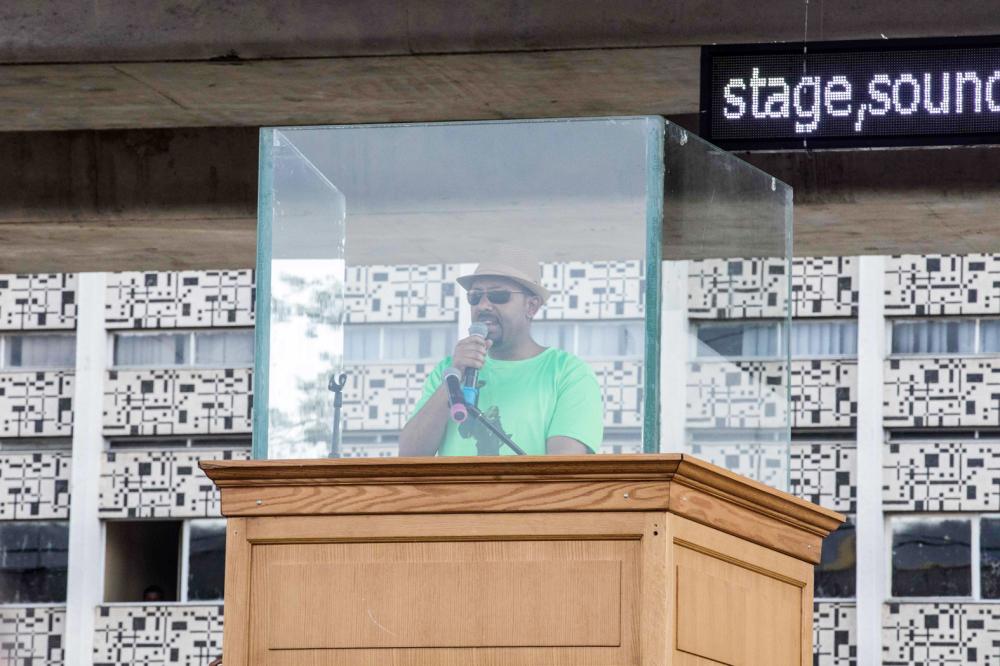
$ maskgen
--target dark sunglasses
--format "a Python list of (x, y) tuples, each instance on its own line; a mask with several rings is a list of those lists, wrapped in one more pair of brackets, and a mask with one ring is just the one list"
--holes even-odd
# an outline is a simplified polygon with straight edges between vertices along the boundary
[(499, 305), (509, 302), (512, 294), (517, 293), (527, 294), (530, 292), (507, 290), (490, 290), (486, 291), (480, 290), (471, 290), (467, 292), (467, 299), (469, 304), (474, 306), (479, 304), (485, 294), (490, 303)]

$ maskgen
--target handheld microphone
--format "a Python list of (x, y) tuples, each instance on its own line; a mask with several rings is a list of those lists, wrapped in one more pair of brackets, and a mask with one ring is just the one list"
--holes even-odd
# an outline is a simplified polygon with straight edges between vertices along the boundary
[[(475, 368), (467, 368), (464, 373), (462, 390), (465, 398), (466, 403), (474, 405), (478, 403), (478, 376), (479, 370)], [(488, 334), (488, 328), (483, 322), (474, 322), (469, 328), (469, 336), (477, 336), (485, 340)]]
[(465, 421), (468, 415), (459, 372), (456, 368), (449, 368), (444, 374), (444, 379), (447, 387), (449, 399), (450, 413), (451, 419), (458, 423)]

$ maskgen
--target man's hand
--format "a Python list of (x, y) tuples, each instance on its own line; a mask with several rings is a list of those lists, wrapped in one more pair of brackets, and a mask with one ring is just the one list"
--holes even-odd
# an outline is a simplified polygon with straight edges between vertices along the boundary
[(463, 374), (467, 368), (481, 369), (485, 363), (487, 352), (493, 344), (493, 340), (485, 339), (479, 336), (468, 336), (457, 343), (452, 355), (452, 365)]

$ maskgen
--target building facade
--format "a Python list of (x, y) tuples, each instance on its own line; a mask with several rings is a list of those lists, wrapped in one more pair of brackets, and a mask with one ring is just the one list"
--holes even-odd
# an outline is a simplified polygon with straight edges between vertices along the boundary
[[(683, 376), (663, 378), (662, 399), (686, 408), (664, 411), (662, 450), (685, 450), (848, 515), (848, 524), (828, 539), (817, 574), (814, 643), (816, 665), (855, 665), (858, 641), (879, 640), (883, 664), (994, 664), (1000, 660), (1000, 482), (995, 440), (1000, 437), (1000, 259), (993, 255), (911, 257), (812, 257), (793, 260), (791, 326), (784, 321), (783, 262), (744, 259), (677, 262), (663, 268), (686, 303), (683, 327), (666, 329), (662, 354), (684, 354)], [(254, 277), (252, 271), (0, 275), (0, 662), (14, 664), (205, 664), (221, 654), (224, 534), (216, 491), (196, 466), (200, 459), (249, 457), (253, 402)], [(345, 456), (391, 456), (426, 375), (460, 335), (461, 295), (454, 283), (460, 266), (358, 266), (347, 273)], [(641, 451), (643, 364), (642, 266), (624, 263), (544, 265), (542, 282), (554, 293), (535, 329), (541, 342), (574, 351), (592, 365), (605, 394), (605, 453)], [(784, 389), (790, 389), (792, 441), (784, 443)], [(89, 640), (69, 639), (67, 625), (85, 628)], [(89, 538), (87, 560), (69, 545)], [(879, 620), (872, 627), (861, 619), (874, 609)], [(781, 351), (791, 347), (790, 369)]]

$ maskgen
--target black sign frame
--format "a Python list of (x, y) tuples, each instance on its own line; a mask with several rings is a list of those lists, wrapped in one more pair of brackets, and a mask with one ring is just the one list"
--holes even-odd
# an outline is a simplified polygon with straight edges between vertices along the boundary
[(906, 134), (881, 134), (830, 136), (813, 136), (793, 135), (770, 138), (736, 139), (713, 138), (713, 98), (712, 80), (714, 59), (719, 57), (745, 55), (811, 55), (833, 53), (890, 52), (919, 50), (929, 52), (965, 48), (1000, 48), (1000, 35), (967, 37), (913, 38), (883, 40), (864, 40), (721, 45), (702, 46), (701, 51), (699, 133), (702, 138), (724, 149), (742, 151), (765, 150), (954, 145), (1000, 144), (1000, 133), (961, 133), (953, 132)]

